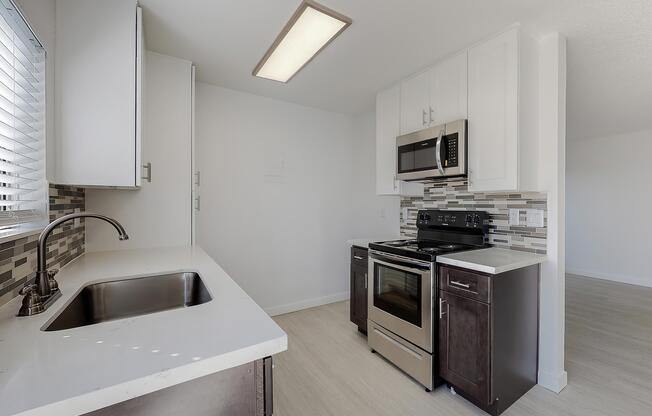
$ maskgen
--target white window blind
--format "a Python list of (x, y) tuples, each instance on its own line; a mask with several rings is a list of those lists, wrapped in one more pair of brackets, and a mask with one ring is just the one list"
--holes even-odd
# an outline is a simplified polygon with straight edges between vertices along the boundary
[(47, 187), (45, 177), (45, 52), (12, 0), (0, 0), (0, 227), (4, 228), (45, 218), (47, 211)]

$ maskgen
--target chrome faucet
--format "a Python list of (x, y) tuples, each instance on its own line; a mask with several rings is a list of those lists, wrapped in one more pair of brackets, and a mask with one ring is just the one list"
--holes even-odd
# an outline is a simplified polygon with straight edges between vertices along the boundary
[(51, 222), (41, 233), (38, 239), (37, 252), (37, 267), (35, 283), (26, 285), (20, 292), (24, 297), (18, 316), (29, 316), (41, 313), (47, 309), (61, 294), (58, 288), (58, 284), (54, 278), (56, 271), (48, 272), (46, 262), (46, 246), (47, 240), (51, 232), (59, 225), (70, 220), (83, 217), (101, 219), (111, 224), (118, 232), (120, 240), (126, 240), (129, 238), (123, 226), (117, 221), (109, 217), (99, 214), (87, 212), (81, 212), (63, 216)]

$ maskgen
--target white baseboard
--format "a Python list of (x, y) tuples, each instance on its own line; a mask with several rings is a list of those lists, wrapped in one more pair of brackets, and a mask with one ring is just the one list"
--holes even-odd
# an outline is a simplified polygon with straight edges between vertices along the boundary
[(304, 300), (288, 304), (270, 307), (264, 309), (270, 316), (274, 316), (293, 312), (318, 306), (348, 300), (350, 293), (347, 291), (321, 297)]
[(584, 270), (570, 269), (567, 266), (566, 273), (569, 274), (599, 279), (628, 284), (641, 286), (648, 287), (652, 287), (652, 279), (644, 279), (637, 277), (624, 275), (620, 275), (607, 273), (602, 273)]
[(544, 371), (539, 371), (538, 376), (538, 384), (547, 389), (552, 391), (556, 393), (560, 393), (568, 384), (568, 376), (566, 371), (559, 373), (552, 373)]

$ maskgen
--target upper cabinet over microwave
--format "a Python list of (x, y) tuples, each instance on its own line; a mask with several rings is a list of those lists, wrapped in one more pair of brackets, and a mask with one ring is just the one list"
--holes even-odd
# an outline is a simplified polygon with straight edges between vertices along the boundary
[(133, 188), (140, 185), (141, 172), (140, 167), (142, 67), (143, 52), (142, 19), (136, 0), (56, 0), (55, 106), (55, 126), (57, 147), (56, 158), (56, 179), (58, 183), (88, 186)]
[(402, 135), (457, 120), (467, 118), (467, 52), (465, 51), (440, 62), (430, 69), (401, 82), (401, 126), (400, 131)]

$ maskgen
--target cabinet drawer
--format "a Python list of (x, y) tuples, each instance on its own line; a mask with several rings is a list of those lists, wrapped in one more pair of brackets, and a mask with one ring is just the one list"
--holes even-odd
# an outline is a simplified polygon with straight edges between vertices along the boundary
[(368, 250), (353, 246), (351, 252), (351, 261), (354, 262), (361, 262), (366, 264), (368, 261)]
[(465, 297), (489, 303), (491, 298), (490, 293), (490, 278), (489, 276), (466, 270), (444, 266), (439, 266), (439, 289)]

